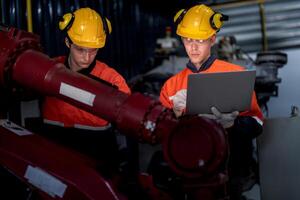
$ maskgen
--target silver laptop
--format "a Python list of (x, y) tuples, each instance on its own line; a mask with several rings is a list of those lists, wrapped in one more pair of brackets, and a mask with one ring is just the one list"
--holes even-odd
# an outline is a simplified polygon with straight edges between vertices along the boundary
[(248, 70), (246, 71), (229, 72), (213, 73), (206, 73), (192, 74), (188, 76), (187, 101), (186, 110), (187, 114), (211, 113), (210, 108), (214, 106), (221, 112), (226, 113), (236, 111), (244, 111), (250, 109), (251, 105), (252, 93), (254, 89), (254, 86), (256, 74), (255, 70)]

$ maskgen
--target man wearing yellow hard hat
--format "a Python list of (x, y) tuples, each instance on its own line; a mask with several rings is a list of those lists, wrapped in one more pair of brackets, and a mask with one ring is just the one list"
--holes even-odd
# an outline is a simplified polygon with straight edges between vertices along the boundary
[[(73, 71), (108, 84), (119, 89), (125, 93), (130, 93), (130, 90), (122, 76), (115, 70), (104, 63), (95, 59), (100, 48), (104, 47), (108, 36), (112, 30), (110, 21), (105, 17), (100, 15), (94, 10), (90, 8), (80, 8), (74, 12), (65, 14), (59, 22), (59, 29), (65, 33), (65, 43), (69, 50), (68, 55), (54, 58), (64, 64), (68, 68)], [(112, 153), (109, 153), (110, 150), (115, 151), (112, 147), (116, 146), (115, 136), (112, 132), (110, 123), (105, 120), (65, 102), (54, 97), (45, 97), (42, 109), (44, 122), (46, 129), (50, 136), (57, 137), (61, 141), (73, 147), (81, 149), (97, 157), (102, 155), (102, 160), (109, 162), (116, 159)]]
[[(216, 34), (222, 26), (224, 21), (227, 21), (229, 17), (218, 12), (203, 4), (199, 4), (187, 9), (183, 9), (177, 12), (174, 18), (174, 21), (177, 28), (176, 34), (180, 36), (189, 59), (189, 61), (184, 69), (166, 81), (161, 90), (160, 96), (160, 100), (163, 105), (173, 110), (176, 116), (179, 117), (185, 114), (186, 102), (187, 83), (188, 75), (195, 73), (212, 73), (219, 72), (240, 71), (245, 69), (240, 66), (220, 60), (211, 54), (211, 49), (216, 40)], [(242, 176), (248, 172), (239, 172), (252, 163), (252, 139), (262, 132), (262, 126), (263, 116), (257, 102), (255, 92), (253, 92), (251, 107), (249, 110), (240, 113), (237, 111), (230, 113), (222, 113), (215, 107), (211, 108), (212, 114), (206, 114), (198, 113), (203, 117), (208, 117), (215, 120), (225, 128), (229, 134), (230, 150), (230, 175), (235, 176), (235, 174)], [(241, 197), (242, 189), (233, 184), (230, 190), (237, 190), (232, 192), (231, 199), (238, 199)]]

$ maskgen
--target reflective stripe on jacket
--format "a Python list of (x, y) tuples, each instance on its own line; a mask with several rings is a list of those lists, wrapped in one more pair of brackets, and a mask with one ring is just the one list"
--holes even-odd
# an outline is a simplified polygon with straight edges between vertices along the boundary
[[(110, 124), (105, 120), (90, 113), (78, 108), (55, 97), (51, 97), (47, 96), (44, 101), (42, 109), (44, 121), (54, 122), (61, 125), (65, 127), (78, 127), (78, 125), (81, 127), (94, 127), (98, 128), (101, 127), (105, 127)], [(129, 94), (130, 90), (122, 76), (117, 72), (113, 69), (108, 66), (104, 63), (97, 61), (96, 62), (95, 66), (90, 73), (91, 74), (110, 83), (115, 86), (121, 91)], [(60, 61), (60, 62), (64, 63), (64, 57), (60, 57), (56, 59)]]
[[(182, 71), (168, 79), (163, 86), (161, 90), (160, 96), (160, 100), (163, 105), (168, 108), (172, 108), (173, 106), (173, 102), (168, 98), (176, 94), (176, 92), (182, 89), (187, 89), (187, 83), (188, 75), (193, 73), (190, 68), (186, 68), (182, 70)], [(212, 73), (221, 72), (240, 71), (245, 70), (243, 67), (230, 63), (220, 60), (216, 59), (206, 70), (198, 72), (201, 73)], [(251, 109), (247, 111), (243, 112), (240, 113), (240, 116), (251, 116), (259, 118), (261, 120), (263, 120), (263, 115), (258, 105), (255, 92), (253, 92), (251, 105)]]

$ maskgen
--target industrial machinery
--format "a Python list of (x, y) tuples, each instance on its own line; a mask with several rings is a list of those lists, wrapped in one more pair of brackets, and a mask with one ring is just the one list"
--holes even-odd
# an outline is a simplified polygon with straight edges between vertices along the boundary
[(267, 118), (268, 114), (268, 109), (267, 102), (269, 101), (270, 97), (274, 97), (278, 96), (278, 86), (277, 84), (281, 82), (281, 78), (278, 77), (278, 69), (283, 67), (287, 62), (287, 54), (282, 52), (274, 51), (265, 51), (257, 53), (255, 60), (250, 57), (247, 53), (243, 51), (241, 47), (237, 45), (237, 42), (234, 36), (223, 36), (214, 48), (215, 53), (217, 54), (219, 58), (251, 69), (254, 68), (256, 69), (256, 74), (255, 89), (257, 96), (258, 102), (264, 113)]
[[(123, 133), (139, 141), (154, 144), (158, 143), (162, 145), (164, 163), (158, 162), (156, 169), (165, 169), (172, 174), (163, 181), (153, 173), (153, 182), (141, 182), (149, 186), (153, 184), (161, 187), (153, 187), (166, 191), (171, 199), (178, 199), (177, 192), (182, 191), (184, 199), (219, 199), (219, 190), (225, 198), (224, 186), (227, 180), (226, 162), (228, 154), (228, 149), (225, 131), (219, 124), (211, 120), (193, 116), (177, 119), (171, 111), (165, 108), (156, 100), (138, 93), (127, 95), (114, 88), (69, 70), (62, 64), (55, 61), (42, 53), (38, 36), (15, 28), (0, 25), (0, 76), (1, 98), (10, 98), (3, 94), (18, 92), (20, 87), (44, 95), (54, 96), (112, 122)], [(8, 119), (0, 119), (0, 197), (7, 195), (9, 199), (127, 199), (110, 180), (103, 178), (99, 172), (95, 169), (93, 160), (87, 158), (48, 140), (25, 129)], [(0, 112), (5, 109), (0, 107)]]
[(278, 77), (278, 69), (283, 67), (287, 62), (287, 55), (286, 53), (278, 52), (261, 52), (257, 54), (257, 55), (255, 63), (256, 69), (256, 75), (255, 90), (257, 94), (258, 100), (262, 108), (265, 110), (266, 116), (268, 116), (268, 109), (267, 102), (269, 101), (270, 97), (277, 97), (278, 95), (278, 86), (277, 84), (281, 82), (281, 78)]

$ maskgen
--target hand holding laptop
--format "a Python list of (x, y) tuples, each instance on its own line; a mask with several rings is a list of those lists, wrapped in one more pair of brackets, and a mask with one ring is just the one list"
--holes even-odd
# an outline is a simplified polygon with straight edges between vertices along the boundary
[[(211, 107), (211, 112), (214, 114), (199, 114), (200, 117), (205, 117), (207, 118), (216, 120), (219, 123), (225, 128), (227, 128), (231, 127), (234, 123), (235, 118), (240, 114), (238, 113), (240, 112), (236, 111), (229, 113), (221, 113), (217, 108), (213, 107)], [(176, 116), (178, 117), (182, 115), (186, 107), (186, 98), (187, 90), (185, 89), (181, 90), (179, 90), (176, 94), (170, 97), (170, 101), (171, 99), (173, 102), (173, 110)]]
[(183, 90), (180, 90), (174, 95), (168, 98), (173, 101), (173, 110), (176, 116), (177, 117), (181, 116), (183, 113), (186, 107), (186, 102), (187, 90), (185, 89), (181, 89)]
[(214, 114), (200, 114), (197, 116), (204, 117), (215, 120), (219, 123), (225, 128), (229, 128), (233, 125), (236, 118), (239, 114), (239, 112), (238, 111), (234, 111), (230, 113), (221, 113), (217, 108), (213, 107), (212, 106), (211, 111)]

